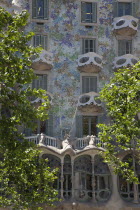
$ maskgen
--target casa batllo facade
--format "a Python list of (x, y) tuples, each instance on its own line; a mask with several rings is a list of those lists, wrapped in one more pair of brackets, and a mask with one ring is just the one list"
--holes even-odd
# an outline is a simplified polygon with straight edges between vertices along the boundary
[[(49, 111), (49, 120), (41, 122), (37, 121), (37, 129), (33, 131), (28, 128), (23, 129), (27, 139), (34, 142), (39, 145), (42, 152), (42, 158), (48, 158), (50, 167), (54, 168), (59, 167), (59, 178), (55, 184), (55, 186), (62, 201), (55, 209), (100, 210), (119, 210), (140, 209), (140, 186), (134, 187), (134, 185), (128, 183), (119, 176), (113, 174), (112, 168), (103, 162), (98, 152), (105, 150), (105, 146), (98, 137), (98, 131), (97, 124), (109, 122), (104, 106), (98, 98), (99, 92), (117, 69), (129, 65), (133, 65), (140, 59), (140, 28), (139, 24), (140, 14), (140, 0), (13, 0), (1, 0), (0, 5), (4, 7), (10, 12), (19, 11), (26, 9), (30, 14), (29, 23), (26, 29), (35, 33), (31, 44), (35, 46), (41, 45), (43, 49), (39, 57), (33, 60), (32, 66), (38, 78), (32, 82), (32, 88), (42, 88), (46, 90), (52, 107)], [(129, 154), (123, 152), (119, 157), (126, 160), (129, 158)], [(31, 103), (36, 104), (40, 102), (40, 98), (33, 98)], [(140, 178), (140, 166), (136, 163), (136, 172)]]

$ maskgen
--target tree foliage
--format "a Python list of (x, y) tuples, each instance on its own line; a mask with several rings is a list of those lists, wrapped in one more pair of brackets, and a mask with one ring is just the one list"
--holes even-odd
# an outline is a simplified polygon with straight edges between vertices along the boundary
[[(110, 118), (110, 123), (106, 125), (101, 123), (99, 126), (101, 130), (100, 135), (100, 139), (104, 142), (106, 146), (106, 150), (104, 154), (105, 160), (107, 162), (113, 167), (115, 172), (123, 175), (123, 176), (127, 181), (136, 183), (138, 182), (137, 173), (136, 175), (135, 165), (136, 159), (139, 159), (140, 141), (140, 121), (138, 118), (138, 112), (140, 112), (140, 62), (130, 68), (126, 68), (120, 69), (116, 72), (114, 77), (111, 79), (110, 83), (105, 86), (100, 93), (101, 100), (105, 102), (108, 114)], [(125, 153), (130, 154), (134, 158), (130, 162), (134, 164), (129, 164), (128, 162), (124, 161), (120, 158), (120, 154)]]
[[(1, 185), (0, 192), (0, 206), (4, 207), (8, 206), (12, 206), (13, 209), (34, 209), (45, 203), (51, 205), (56, 199), (57, 192), (53, 188), (53, 183), (56, 178), (56, 170), (51, 171), (49, 167), (47, 167), (46, 161), (38, 158), (40, 153), (36, 146), (26, 141), (23, 134), (19, 132), (19, 126), (25, 125), (26, 127), (32, 126), (32, 122), (38, 119), (42, 120), (47, 119), (47, 111), (49, 107), (48, 99), (45, 95), (45, 91), (41, 90), (32, 89), (27, 85), (31, 83), (34, 76), (33, 70), (30, 68), (31, 64), (31, 57), (39, 52), (39, 49), (35, 49), (27, 44), (31, 40), (33, 33), (26, 32), (25, 28), (28, 18), (28, 14), (24, 11), (20, 14), (12, 15), (2, 8), (0, 8), (0, 63), (0, 88), (1, 92), (0, 97), (0, 109), (1, 113), (0, 120), (0, 180)], [(46, 101), (36, 108), (27, 100), (32, 96), (43, 98)]]

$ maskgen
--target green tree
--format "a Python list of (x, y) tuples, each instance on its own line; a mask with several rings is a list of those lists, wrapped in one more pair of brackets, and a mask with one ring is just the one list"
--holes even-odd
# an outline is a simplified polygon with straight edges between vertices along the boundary
[[(0, 86), (1, 90), (0, 99), (0, 109), (1, 113), (0, 120), (0, 179), (1, 186), (0, 191), (0, 207), (12, 206), (13, 209), (34, 209), (39, 207), (43, 204), (51, 205), (56, 199), (57, 192), (53, 188), (53, 183), (57, 177), (56, 176), (56, 170), (51, 171), (51, 170), (47, 165), (46, 161), (39, 158), (40, 151), (34, 144), (30, 143), (24, 139), (24, 135), (20, 133), (18, 128), (23, 125), (30, 127), (35, 119), (39, 119), (42, 120), (47, 119), (47, 111), (49, 107), (48, 99), (45, 95), (45, 91), (41, 90), (31, 89), (28, 84), (30, 84), (35, 76), (32, 69), (30, 68), (31, 64), (31, 57), (35, 55), (39, 52), (39, 49), (35, 49), (27, 44), (31, 39), (34, 34), (25, 32), (25, 28), (28, 18), (28, 14), (24, 11), (20, 14), (12, 15), (2, 8), (0, 8), (0, 63)], [(32, 96), (43, 98), (46, 101), (36, 108), (27, 100)]]
[[(129, 182), (138, 183), (138, 179), (135, 166), (137, 160), (140, 160), (139, 156), (140, 144), (140, 121), (138, 118), (138, 112), (140, 112), (140, 63), (137, 64), (129, 68), (120, 69), (116, 72), (114, 77), (111, 80), (109, 84), (105, 85), (105, 86), (100, 93), (101, 100), (105, 102), (108, 115), (110, 119), (110, 123), (106, 124), (100, 124), (99, 127), (101, 130), (99, 137), (106, 145), (104, 154), (103, 154), (106, 162), (113, 166), (115, 173), (120, 174)], [(126, 153), (130, 154), (131, 160), (127, 161), (120, 160), (119, 156), (122, 152), (126, 152)]]

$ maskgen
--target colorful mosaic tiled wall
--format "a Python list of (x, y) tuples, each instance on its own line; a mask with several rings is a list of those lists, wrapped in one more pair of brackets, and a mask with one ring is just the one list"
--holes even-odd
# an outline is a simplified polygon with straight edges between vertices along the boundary
[[(60, 136), (60, 128), (66, 128), (71, 129), (73, 124), (77, 106), (78, 98), (80, 94), (80, 73), (77, 69), (77, 61), (78, 57), (81, 53), (81, 37), (86, 37), (90, 36), (97, 38), (98, 45), (98, 49), (97, 51), (99, 55), (103, 56), (103, 68), (99, 75), (99, 80), (98, 89), (100, 90), (113, 74), (112, 64), (115, 56), (117, 56), (115, 47), (114, 43), (115, 37), (112, 32), (113, 12), (113, 0), (98, 0), (98, 14), (97, 18), (98, 20), (97, 24), (94, 24), (92, 28), (87, 28), (83, 25), (81, 25), (80, 18), (80, 5), (81, 1), (75, 0), (51, 0), (50, 3), (49, 16), (49, 20), (44, 23), (43, 25), (39, 25), (31, 19), (28, 28), (28, 30), (34, 31), (36, 33), (47, 33), (49, 37), (49, 47), (48, 51), (53, 52), (53, 67), (51, 71), (51, 81), (50, 86), (48, 89), (53, 95), (54, 99), (53, 100), (54, 125), (56, 133), (55, 134), (56, 136)], [(31, 4), (30, 0), (15, 0), (15, 4), (21, 8), (26, 9), (31, 13)]]

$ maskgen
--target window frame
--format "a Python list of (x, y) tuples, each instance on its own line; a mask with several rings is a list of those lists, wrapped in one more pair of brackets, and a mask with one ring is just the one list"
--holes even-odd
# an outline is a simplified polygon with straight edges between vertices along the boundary
[[(86, 26), (90, 26), (97, 25), (99, 20), (98, 19), (98, 12), (99, 14), (98, 9), (98, 3), (100, 3), (96, 0), (97, 1), (89, 0), (80, 0), (79, 6), (80, 10), (80, 16), (79, 20), (81, 24), (82, 25)], [(88, 22), (82, 21), (82, 3), (95, 3), (96, 5), (96, 21), (90, 22)]]
[[(82, 76), (82, 91), (81, 89), (82, 93), (82, 94), (92, 92), (97, 92), (97, 76)], [(95, 90), (93, 90), (94, 88), (94, 86), (92, 86), (92, 82), (91, 79), (95, 80), (94, 79), (96, 80)], [(84, 84), (87, 82), (88, 79), (88, 87)], [(85, 91), (88, 89), (90, 91)], [(86, 81), (84, 81), (85, 79)]]
[[(89, 52), (93, 52), (97, 53), (97, 38), (93, 37), (82, 37), (81, 40), (81, 53), (84, 54)], [(89, 41), (93, 40), (91, 41), (93, 41), (93, 51), (88, 50), (88, 52), (86, 52), (85, 45), (86, 45), (85, 42), (88, 41), (88, 46), (89, 45), (90, 45)], [(87, 47), (91, 48), (89, 46)]]
[[(115, 0), (113, 7), (114, 18), (117, 17), (123, 17), (121, 16), (123, 15), (120, 16), (119, 13), (119, 9), (118, 8), (120, 3), (125, 4), (126, 3), (130, 3), (131, 5), (131, 13), (128, 15), (133, 16), (135, 17), (136, 10), (135, 12), (136, 8), (136, 4), (135, 0)], [(126, 14), (123, 14), (124, 17)]]
[[(32, 20), (35, 20), (40, 21), (38, 20), (43, 21), (44, 20), (45, 21), (49, 19), (49, 7), (50, 1), (49, 0), (43, 0), (43, 17), (41, 18), (39, 18), (38, 14), (37, 16), (37, 7), (38, 9), (37, 5), (37, 1), (39, 0), (31, 0), (31, 5), (32, 11), (31, 12), (32, 16)], [(45, 16), (45, 12), (46, 10), (46, 14)], [(44, 2), (46, 1), (46, 3)], [(35, 9), (36, 11), (34, 11)]]
[[(91, 136), (92, 135), (97, 136), (98, 132), (97, 126), (98, 122), (98, 116), (97, 115), (95, 116), (84, 116), (83, 114), (82, 119), (82, 136), (85, 137), (89, 135)], [(87, 118), (88, 120), (88, 134), (84, 134), (84, 118)], [(96, 130), (95, 133), (92, 134), (92, 119), (95, 118), (95, 122), (96, 121), (94, 129)]]
[[(117, 14), (119, 18), (120, 17), (127, 15), (131, 15), (132, 16), (133, 11), (132, 13), (133, 8), (131, 7), (133, 7), (132, 2), (118, 2)], [(130, 14), (125, 14), (126, 12), (126, 5), (129, 4), (130, 6)], [(119, 7), (123, 8), (123, 15), (119, 15)], [(121, 5), (118, 4), (123, 4)]]
[[(44, 74), (38, 73), (40, 74), (36, 73), (35, 73), (37, 77), (42, 77), (40, 76), (45, 77), (46, 75), (47, 81), (46, 89), (43, 89), (42, 86), (43, 84), (40, 86), (39, 84), (39, 88), (40, 88), (44, 90), (48, 91), (48, 74)], [(36, 83), (38, 79), (39, 78), (37, 78), (33, 80), (32, 83), (32, 88), (34, 88), (39, 89), (35, 87), (33, 87), (33, 82)], [(43, 83), (43, 81), (41, 82)]]
[[(99, 86), (98, 88), (99, 80), (99, 74), (97, 73), (81, 73), (80, 76), (80, 94), (84, 94), (82, 90), (83, 83), (83, 79), (81, 78), (86, 77), (96, 77), (97, 79), (97, 92), (96, 93), (100, 92), (99, 91)], [(95, 92), (94, 90), (93, 92)]]
[[(117, 48), (117, 55), (120, 56), (127, 54), (133, 54), (133, 40), (131, 39), (119, 39), (117, 45), (118, 45)], [(127, 49), (126, 51), (127, 46), (126, 45), (127, 43), (130, 44), (131, 44), (131, 46), (129, 45), (129, 53), (126, 53)], [(121, 51), (119, 46), (119, 44), (123, 49)], [(122, 54), (122, 53), (119, 52), (124, 51), (126, 52)], [(125, 49), (124, 50), (124, 46), (125, 44)]]
[[(34, 35), (32, 41), (33, 46), (35, 47), (39, 47), (39, 46), (43, 48), (41, 49), (48, 51), (49, 48), (48, 43), (49, 43), (48, 38), (48, 34), (38, 34), (38, 33)], [(37, 39), (38, 36), (40, 40), (39, 41), (40, 42), (38, 46), (35, 42), (37, 42), (37, 40), (34, 39)], [(43, 38), (44, 45), (45, 46), (41, 45), (42, 39)]]

